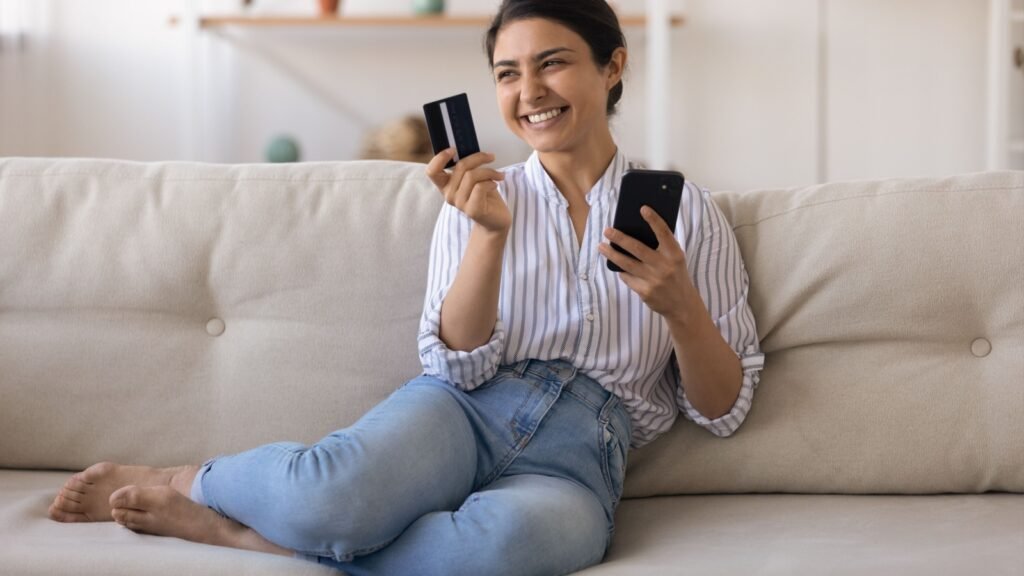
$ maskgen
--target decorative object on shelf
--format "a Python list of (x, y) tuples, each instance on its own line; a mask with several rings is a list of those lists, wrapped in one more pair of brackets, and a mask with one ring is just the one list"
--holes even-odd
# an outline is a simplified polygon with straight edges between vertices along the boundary
[(339, 0), (319, 0), (320, 16), (331, 17), (338, 15)]
[(418, 15), (431, 15), (444, 13), (444, 0), (413, 0), (413, 12)]
[[(323, 6), (330, 3), (311, 0), (250, 0), (245, 6), (245, 13), (251, 16), (264, 17), (269, 16), (306, 17), (312, 19), (333, 15), (326, 12), (331, 6)], [(338, 9), (335, 5), (334, 12)]]
[(433, 154), (426, 124), (422, 117), (415, 115), (410, 115), (389, 122), (373, 129), (365, 135), (360, 156), (363, 159), (379, 159), (426, 163), (432, 158)]
[(285, 135), (281, 135), (274, 138), (270, 141), (265, 151), (266, 161), (274, 163), (298, 162), (300, 159), (300, 148), (297, 141), (293, 138)]

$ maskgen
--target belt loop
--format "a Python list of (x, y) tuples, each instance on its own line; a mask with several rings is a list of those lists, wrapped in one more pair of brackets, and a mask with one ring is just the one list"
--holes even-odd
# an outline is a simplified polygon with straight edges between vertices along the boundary
[(571, 384), (577, 373), (576, 367), (569, 362), (559, 359), (549, 363), (550, 368), (555, 372), (563, 385)]
[(522, 378), (531, 360), (526, 360), (522, 360), (518, 362), (513, 366), (513, 370), (519, 378)]

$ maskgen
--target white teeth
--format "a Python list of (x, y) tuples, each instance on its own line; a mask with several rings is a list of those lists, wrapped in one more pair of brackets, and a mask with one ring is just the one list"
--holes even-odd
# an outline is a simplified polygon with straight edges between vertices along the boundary
[(536, 123), (545, 121), (553, 118), (561, 114), (563, 109), (557, 108), (541, 114), (532, 115), (528, 115), (528, 119), (530, 123)]

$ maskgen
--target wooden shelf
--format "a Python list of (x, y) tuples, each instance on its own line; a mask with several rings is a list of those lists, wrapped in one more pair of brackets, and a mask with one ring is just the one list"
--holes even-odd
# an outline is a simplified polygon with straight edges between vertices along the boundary
[[(404, 27), (429, 28), (464, 27), (486, 28), (490, 23), (490, 18), (483, 17), (434, 16), (354, 17), (313, 17), (253, 16), (238, 15), (234, 16), (201, 16), (197, 25), (202, 29), (213, 29), (229, 27), (273, 28), (292, 27)], [(646, 17), (621, 17), (620, 22), (623, 27), (640, 27), (646, 25)], [(685, 20), (679, 16), (671, 18), (670, 23), (673, 27), (681, 26)], [(180, 18), (172, 17), (169, 23), (173, 26), (180, 24)]]

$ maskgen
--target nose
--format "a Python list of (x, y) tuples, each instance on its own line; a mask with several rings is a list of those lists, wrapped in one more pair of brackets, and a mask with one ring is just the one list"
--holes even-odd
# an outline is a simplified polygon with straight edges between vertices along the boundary
[(520, 85), (521, 86), (520, 97), (521, 102), (526, 103), (532, 103), (541, 100), (546, 94), (546, 88), (541, 77), (530, 71), (523, 73)]

